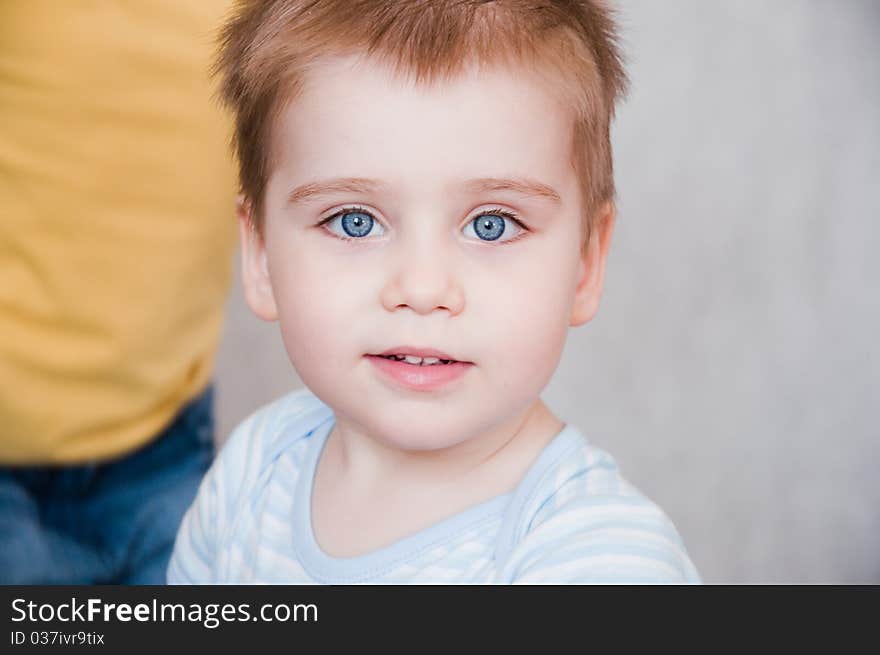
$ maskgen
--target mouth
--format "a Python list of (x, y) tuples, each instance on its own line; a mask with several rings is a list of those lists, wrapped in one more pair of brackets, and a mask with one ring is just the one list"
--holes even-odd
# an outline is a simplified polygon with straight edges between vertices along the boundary
[(457, 358), (442, 351), (431, 348), (420, 348), (405, 346), (401, 346), (388, 349), (380, 353), (372, 354), (368, 354), (367, 357), (377, 357), (394, 361), (404, 362), (413, 366), (437, 366), (457, 364), (473, 364), (471, 362)]
[(453, 384), (460, 380), (474, 366), (473, 362), (463, 361), (452, 355), (435, 349), (402, 346), (389, 349), (381, 353), (364, 355), (383, 379), (397, 389), (419, 392), (431, 392), (457, 388)]

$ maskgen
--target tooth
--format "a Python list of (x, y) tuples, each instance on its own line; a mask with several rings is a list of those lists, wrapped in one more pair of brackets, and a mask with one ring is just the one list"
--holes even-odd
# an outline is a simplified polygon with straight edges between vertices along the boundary
[(422, 362), (422, 358), (414, 356), (406, 355), (404, 358), (407, 363), (414, 364), (419, 364)]
[(425, 357), (427, 358), (423, 358), (423, 365), (430, 365), (438, 363), (440, 361), (439, 358), (433, 357)]

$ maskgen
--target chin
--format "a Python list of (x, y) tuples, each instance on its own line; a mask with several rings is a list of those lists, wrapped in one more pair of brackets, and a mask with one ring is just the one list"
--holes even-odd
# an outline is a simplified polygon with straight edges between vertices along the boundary
[(424, 425), (417, 425), (412, 422), (403, 421), (392, 426), (377, 426), (377, 430), (369, 432), (374, 438), (379, 439), (387, 445), (400, 450), (424, 452), (441, 450), (457, 445), (466, 440), (466, 438), (461, 438), (462, 430), (454, 426), (429, 422)]

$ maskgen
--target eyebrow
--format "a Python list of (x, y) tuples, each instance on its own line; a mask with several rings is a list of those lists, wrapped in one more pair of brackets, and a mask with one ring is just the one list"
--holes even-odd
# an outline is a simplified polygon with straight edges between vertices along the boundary
[(346, 178), (336, 178), (316, 181), (297, 186), (288, 196), (288, 204), (294, 204), (316, 199), (337, 193), (365, 193), (385, 188), (384, 184), (378, 181), (367, 178), (350, 177)]
[[(294, 188), (288, 195), (288, 205), (314, 200), (337, 193), (367, 193), (388, 188), (386, 184), (374, 179), (355, 177), (346, 177), (321, 180), (307, 183)], [(561, 196), (553, 187), (536, 180), (528, 178), (503, 178), (487, 177), (467, 180), (461, 185), (467, 190), (474, 193), (493, 191), (511, 191), (524, 196), (547, 200), (561, 205)]]
[(554, 188), (539, 181), (527, 178), (517, 178), (513, 179), (501, 178), (479, 178), (466, 181), (463, 185), (469, 190), (475, 192), (500, 191), (511, 191), (524, 196), (549, 200), (556, 204), (561, 204), (561, 196)]

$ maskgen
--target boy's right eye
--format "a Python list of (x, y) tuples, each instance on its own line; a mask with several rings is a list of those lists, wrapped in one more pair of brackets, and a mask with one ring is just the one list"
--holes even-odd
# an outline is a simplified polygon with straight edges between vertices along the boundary
[(372, 236), (379, 236), (384, 234), (384, 228), (373, 217), (369, 212), (361, 208), (347, 208), (323, 220), (319, 224), (339, 238), (346, 240), (357, 240), (369, 235), (374, 227), (378, 227), (380, 231)]

